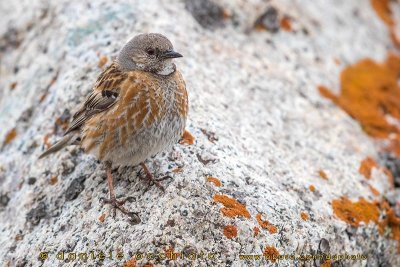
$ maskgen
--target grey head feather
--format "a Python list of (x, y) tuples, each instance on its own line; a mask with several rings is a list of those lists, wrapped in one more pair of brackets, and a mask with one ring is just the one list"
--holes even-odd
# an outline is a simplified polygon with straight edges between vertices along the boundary
[(174, 52), (172, 43), (163, 35), (156, 33), (143, 33), (145, 34), (140, 34), (131, 39), (120, 51), (117, 57), (117, 62), (121, 68), (128, 71), (135, 70), (141, 70), (159, 74), (162, 75), (169, 75), (175, 71), (175, 65), (172, 61), (173, 58), (182, 56), (178, 53)]

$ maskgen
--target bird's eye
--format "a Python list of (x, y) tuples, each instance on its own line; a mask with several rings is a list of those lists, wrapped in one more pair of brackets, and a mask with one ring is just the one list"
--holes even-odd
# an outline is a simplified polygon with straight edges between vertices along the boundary
[(153, 49), (149, 49), (145, 52), (149, 53), (147, 54), (152, 56), (155, 55), (155, 50)]

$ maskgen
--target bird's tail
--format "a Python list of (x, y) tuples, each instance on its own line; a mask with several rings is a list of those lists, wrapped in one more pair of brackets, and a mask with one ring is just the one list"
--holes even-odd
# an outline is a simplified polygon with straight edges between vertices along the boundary
[(66, 135), (60, 140), (53, 145), (43, 153), (39, 156), (39, 159), (43, 158), (50, 154), (54, 153), (58, 151), (64, 147), (68, 145), (70, 145), (74, 144), (77, 138), (77, 133), (75, 132), (71, 132)]

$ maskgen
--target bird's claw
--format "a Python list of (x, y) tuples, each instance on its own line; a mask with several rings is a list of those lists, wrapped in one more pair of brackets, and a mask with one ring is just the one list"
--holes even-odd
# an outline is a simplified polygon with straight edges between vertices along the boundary
[[(143, 179), (147, 180), (148, 182), (149, 187), (154, 186), (154, 185), (158, 187), (161, 191), (165, 192), (165, 188), (164, 187), (160, 182), (167, 179), (171, 179), (173, 178), (169, 175), (163, 176), (165, 177), (158, 178), (154, 178), (153, 175), (145, 173), (145, 177), (141, 176), (139, 176)], [(148, 189), (147, 187), (147, 189), (146, 192)]]
[(128, 210), (123, 207), (123, 206), (125, 203), (129, 198), (124, 199), (122, 200), (118, 200), (114, 197), (110, 197), (112, 198), (103, 198), (99, 199), (103, 202), (103, 206), (104, 204), (108, 204), (112, 206), (113, 212), (113, 218), (117, 217), (116, 216), (116, 211), (117, 209), (121, 211), (124, 214), (132, 218), (136, 215), (136, 217), (138, 217), (138, 213), (128, 211)]

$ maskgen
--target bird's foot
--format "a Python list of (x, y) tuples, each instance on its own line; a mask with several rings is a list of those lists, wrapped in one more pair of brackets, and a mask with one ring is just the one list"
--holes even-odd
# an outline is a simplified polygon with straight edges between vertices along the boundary
[(162, 186), (160, 182), (168, 179), (172, 179), (172, 177), (168, 175), (165, 176), (160, 178), (156, 178), (152, 177), (151, 181), (149, 178), (149, 186), (151, 186), (155, 185), (163, 191), (165, 192), (165, 190), (163, 186)]
[(143, 176), (145, 177), (141, 176), (140, 177), (148, 182), (149, 187), (154, 186), (154, 185), (160, 189), (161, 191), (165, 192), (165, 188), (164, 187), (160, 182), (167, 179), (172, 179), (172, 177), (168, 175), (164, 177), (160, 178), (153, 178), (155, 177), (151, 174), (147, 174), (147, 173)]
[(132, 218), (132, 219), (136, 219), (139, 218), (139, 222), (140, 222), (140, 218), (138, 217), (138, 213), (129, 211), (125, 208), (123, 206), (125, 203), (129, 198), (124, 199), (122, 200), (118, 200), (114, 197), (110, 197), (112, 198), (101, 198), (101, 200), (103, 203), (104, 204), (108, 204), (112, 206), (113, 212), (113, 218), (117, 217), (116, 216), (116, 211), (117, 209), (121, 211), (124, 214)]
[(164, 192), (165, 192), (165, 188), (162, 186), (160, 182), (167, 179), (172, 179), (172, 177), (168, 175), (160, 178), (153, 178), (155, 177), (151, 174), (146, 165), (142, 164), (142, 168), (144, 172), (144, 178), (141, 174), (139, 178), (144, 179), (148, 181), (149, 187), (154, 185)]
[(165, 192), (165, 188), (164, 187), (160, 182), (168, 179), (172, 179), (172, 177), (168, 175), (165, 176), (160, 178), (153, 178), (155, 177), (151, 174), (144, 173), (146, 174), (144, 176), (140, 174), (140, 179), (148, 181), (149, 187), (154, 185), (158, 187), (161, 191)]

